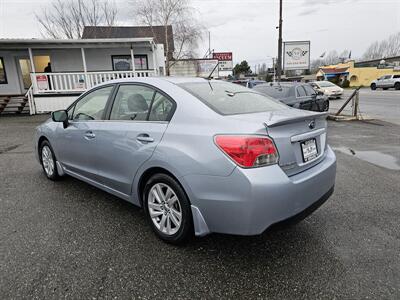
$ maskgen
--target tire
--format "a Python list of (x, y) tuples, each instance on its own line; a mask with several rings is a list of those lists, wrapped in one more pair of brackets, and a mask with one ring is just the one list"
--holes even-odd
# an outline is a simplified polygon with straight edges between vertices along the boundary
[(396, 82), (394, 86), (395, 90), (400, 90), (400, 82)]
[(376, 90), (376, 84), (374, 83), (372, 83), (370, 87), (372, 91), (373, 90)]
[(329, 101), (328, 99), (325, 103), (324, 111), (329, 111)]
[(44, 140), (41, 144), (39, 150), (39, 155), (41, 164), (44, 172), (47, 178), (53, 181), (57, 181), (60, 177), (58, 173), (56, 162), (56, 158), (53, 150), (50, 144), (47, 140)]
[[(143, 193), (143, 205), (146, 216), (152, 229), (159, 238), (168, 243), (177, 245), (185, 243), (194, 236), (193, 221), (190, 202), (184, 191), (178, 182), (170, 176), (162, 173), (154, 175), (146, 182)], [(175, 198), (175, 201), (171, 203), (168, 199), (170, 200)]]

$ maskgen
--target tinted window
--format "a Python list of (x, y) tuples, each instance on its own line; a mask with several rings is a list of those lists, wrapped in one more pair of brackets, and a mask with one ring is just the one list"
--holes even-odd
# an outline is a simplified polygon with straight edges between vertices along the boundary
[(286, 98), (290, 96), (290, 87), (282, 86), (271, 86), (263, 85), (259, 85), (255, 87), (254, 86), (254, 90), (272, 97), (275, 99), (281, 99)]
[(103, 113), (108, 99), (114, 86), (109, 86), (102, 88), (98, 89), (86, 95), (76, 103), (73, 115), (73, 120), (78, 121), (94, 120), (98, 120), (102, 119)]
[(147, 120), (149, 110), (155, 91), (148, 87), (137, 85), (121, 85), (119, 88), (111, 111), (110, 120), (133, 120), (142, 121)]
[(262, 95), (239, 85), (223, 82), (212, 81), (208, 82), (205, 80), (204, 82), (186, 83), (179, 84), (181, 87), (196, 97), (218, 113), (226, 115), (251, 113), (287, 109), (287, 107), (267, 96)]
[(314, 95), (316, 94), (315, 90), (310, 86), (306, 85), (304, 86), (303, 86), (306, 92), (306, 94), (309, 96)]
[(394, 75), (393, 78), (397, 78), (395, 79), (400, 78), (400, 75)]
[(168, 120), (173, 107), (173, 103), (167, 98), (161, 94), (157, 92), (154, 98), (154, 102), (153, 102), (149, 118), (149, 121), (166, 121)]
[(386, 75), (384, 79), (391, 79), (392, 76), (391, 75), (387, 75), (387, 77)]
[(298, 86), (296, 89), (297, 98), (298, 97), (302, 97), (306, 96), (305, 90), (304, 90), (302, 86)]

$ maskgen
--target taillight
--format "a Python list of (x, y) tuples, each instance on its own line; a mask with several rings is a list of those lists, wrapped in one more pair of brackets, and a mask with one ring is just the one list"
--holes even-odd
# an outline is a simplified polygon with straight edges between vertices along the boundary
[(275, 164), (278, 162), (279, 156), (273, 141), (270, 138), (261, 136), (249, 136), (227, 135), (219, 135), (215, 137), (215, 141), (219, 148), (231, 158), (235, 162), (240, 166), (245, 168), (265, 166)]

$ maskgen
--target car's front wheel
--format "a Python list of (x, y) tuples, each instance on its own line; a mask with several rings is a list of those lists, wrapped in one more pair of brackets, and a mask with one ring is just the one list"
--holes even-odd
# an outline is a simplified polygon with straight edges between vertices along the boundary
[(190, 202), (182, 188), (176, 180), (169, 175), (160, 173), (153, 175), (147, 182), (144, 189), (144, 202), (143, 204), (146, 215), (153, 230), (160, 239), (173, 244), (180, 244), (186, 241), (193, 236), (193, 223)]
[(59, 176), (56, 165), (56, 159), (52, 148), (50, 144), (47, 140), (46, 140), (41, 143), (41, 144), (39, 149), (40, 159), (44, 172), (48, 179), (52, 180), (56, 180), (60, 177)]
[(376, 84), (374, 83), (372, 83), (370, 87), (372, 91), (373, 90), (376, 90)]

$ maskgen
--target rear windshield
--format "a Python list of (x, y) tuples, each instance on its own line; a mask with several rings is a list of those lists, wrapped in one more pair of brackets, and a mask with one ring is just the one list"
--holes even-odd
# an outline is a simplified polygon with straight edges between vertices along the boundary
[(262, 93), (272, 97), (276, 99), (282, 99), (286, 98), (290, 96), (290, 87), (284, 86), (273, 86), (263, 85), (259, 85), (253, 88), (255, 90)]
[(219, 114), (227, 115), (253, 113), (287, 109), (285, 105), (280, 103), (269, 97), (236, 84), (225, 82), (206, 81), (202, 82), (192, 82), (178, 84), (181, 87), (199, 99)]

